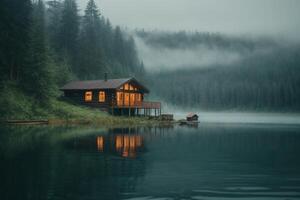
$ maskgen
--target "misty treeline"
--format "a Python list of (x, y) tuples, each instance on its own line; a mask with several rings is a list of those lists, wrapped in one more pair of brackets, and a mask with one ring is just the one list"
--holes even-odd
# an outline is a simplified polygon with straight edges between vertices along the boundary
[(3, 109), (7, 111), (11, 102), (24, 99), (30, 96), (32, 101), (41, 104), (46, 104), (52, 97), (56, 97), (59, 93), (58, 88), (71, 79), (93, 79), (102, 78), (106, 72), (110, 75), (119, 76), (125, 76), (139, 74), (143, 74), (143, 64), (138, 60), (134, 39), (130, 36), (122, 31), (120, 27), (113, 27), (108, 19), (102, 16), (94, 1), (95, 0), (89, 0), (82, 16), (80, 14), (75, 0), (0, 0), (0, 69), (0, 87), (1, 97), (0, 104)]
[(300, 44), (285, 43), (281, 44), (277, 41), (263, 38), (257, 39), (227, 37), (220, 34), (196, 33), (192, 34), (183, 32), (177, 33), (152, 33), (141, 31), (137, 33), (147, 44), (151, 46), (157, 51), (161, 49), (194, 49), (199, 45), (203, 45), (207, 48), (211, 48), (222, 49), (224, 53), (231, 51), (242, 52), (239, 60), (226, 65), (218, 64), (214, 64), (207, 66), (183, 66), (174, 70), (163, 70), (153, 73), (149, 77), (149, 84), (156, 95), (166, 101), (181, 107), (199, 108), (213, 110), (243, 109), (262, 110), (288, 110), (293, 111), (300, 110)]
[(181, 31), (177, 32), (159, 31), (147, 31), (143, 30), (136, 30), (135, 32), (136, 36), (142, 39), (148, 45), (155, 48), (180, 49), (190, 49), (194, 50), (199, 48), (199, 46), (203, 46), (209, 49), (217, 49), (237, 51), (237, 50), (241, 53), (252, 51), (259, 48), (264, 48), (270, 46), (275, 46), (274, 40), (270, 38), (265, 37), (255, 38), (246, 38), (242, 36), (235, 36), (235, 37), (219, 33), (201, 32), (196, 31), (194, 32)]

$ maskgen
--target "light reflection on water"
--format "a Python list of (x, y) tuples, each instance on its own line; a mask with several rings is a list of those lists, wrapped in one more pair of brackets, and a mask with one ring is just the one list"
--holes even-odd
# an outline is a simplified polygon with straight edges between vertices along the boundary
[(44, 127), (12, 128), (2, 127), (0, 134), (0, 199), (167, 199), (300, 199), (300, 127), (283, 125), (208, 124), (201, 123), (198, 128), (180, 127), (146, 127), (88, 131), (83, 128)]

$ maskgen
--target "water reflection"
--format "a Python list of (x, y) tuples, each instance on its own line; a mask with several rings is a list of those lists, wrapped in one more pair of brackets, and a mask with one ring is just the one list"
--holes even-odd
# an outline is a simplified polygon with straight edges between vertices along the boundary
[(159, 199), (294, 199), (300, 199), (300, 127), (286, 126), (224, 125), (200, 124), (198, 129), (179, 127), (174, 128), (148, 127), (102, 130), (83, 130), (79, 128), (53, 128), (47, 127), (20, 129), (0, 129), (0, 200), (23, 199), (92, 199)]
[(103, 134), (99, 135), (84, 137), (76, 138), (64, 142), (66, 148), (77, 150), (89, 150), (93, 151), (95, 148), (100, 153), (107, 154), (111, 154), (126, 158), (137, 158), (138, 154), (146, 151), (146, 146), (144, 143), (144, 135), (138, 131), (140, 129), (134, 129), (112, 129)]
[(139, 135), (116, 135), (115, 138), (115, 147), (116, 151), (122, 155), (124, 157), (128, 157), (133, 158), (136, 156), (136, 152), (142, 147), (142, 137)]
[(103, 152), (104, 148), (104, 140), (103, 136), (98, 136), (97, 139), (97, 145), (98, 151)]

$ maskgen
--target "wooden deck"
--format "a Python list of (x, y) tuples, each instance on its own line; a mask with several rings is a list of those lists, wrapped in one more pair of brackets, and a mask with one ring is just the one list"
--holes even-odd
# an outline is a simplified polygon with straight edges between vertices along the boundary
[(132, 116), (130, 115), (145, 116), (160, 116), (161, 114), (161, 102), (156, 102), (144, 101), (142, 102), (136, 103), (132, 103), (129, 105), (120, 105), (114, 104), (111, 106), (111, 110), (112, 114), (116, 114), (119, 110), (121, 114), (122, 115), (127, 115)]
[(111, 107), (118, 108), (131, 108), (148, 109), (161, 109), (161, 102), (154, 102), (144, 101), (140, 103), (135, 103), (128, 105), (119, 105), (115, 104)]

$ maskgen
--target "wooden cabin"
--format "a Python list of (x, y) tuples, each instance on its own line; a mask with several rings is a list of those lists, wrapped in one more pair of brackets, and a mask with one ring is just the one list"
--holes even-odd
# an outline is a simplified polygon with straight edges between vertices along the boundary
[(70, 82), (65, 85), (60, 89), (64, 92), (64, 97), (65, 97), (79, 104), (94, 107), (99, 108), (103, 110), (108, 111), (112, 114), (123, 115), (127, 114), (130, 115), (146, 115), (148, 116), (152, 114), (156, 116), (161, 114), (161, 102), (154, 102), (144, 101), (145, 95), (151, 92), (144, 86), (134, 78), (116, 79), (105, 79), (103, 80), (77, 81)]

